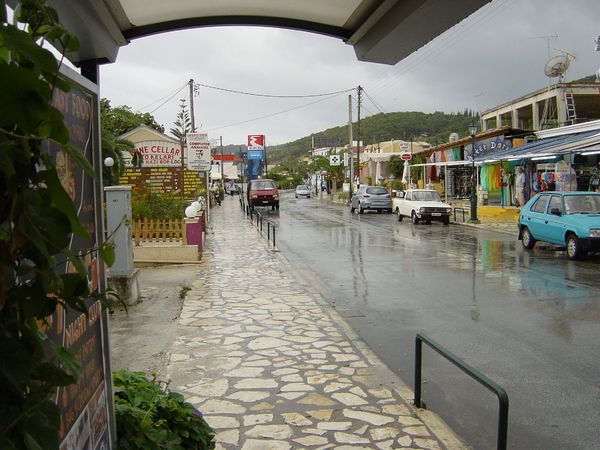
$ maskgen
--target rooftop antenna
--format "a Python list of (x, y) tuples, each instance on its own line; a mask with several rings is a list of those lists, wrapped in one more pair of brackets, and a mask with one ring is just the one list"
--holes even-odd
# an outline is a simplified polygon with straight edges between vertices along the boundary
[(575, 59), (577, 57), (575, 55), (567, 51), (555, 48), (554, 50), (562, 53), (551, 58), (546, 64), (544, 68), (544, 72), (546, 76), (550, 78), (554, 78), (558, 77), (560, 82), (562, 82), (565, 74), (570, 64), (571, 59)]
[[(544, 72), (547, 77), (552, 78), (558, 78), (558, 83), (564, 82), (564, 75), (569, 67), (571, 59), (576, 59), (575, 55), (567, 51), (555, 48), (554, 50), (561, 53), (549, 59), (544, 67)], [(558, 118), (558, 112), (554, 110), (554, 105), (546, 98), (540, 124), (541, 129), (552, 127), (551, 119)], [(568, 92), (565, 96), (566, 107), (568, 116), (567, 119), (573, 122), (577, 119), (573, 94)], [(551, 81), (547, 89), (550, 91), (551, 85)]]
[(546, 39), (547, 41), (547, 45), (548, 55), (549, 59), (551, 55), (550, 46), (550, 39), (558, 39), (558, 34), (554, 34), (556, 35), (542, 36), (536, 36), (528, 38), (530, 39)]

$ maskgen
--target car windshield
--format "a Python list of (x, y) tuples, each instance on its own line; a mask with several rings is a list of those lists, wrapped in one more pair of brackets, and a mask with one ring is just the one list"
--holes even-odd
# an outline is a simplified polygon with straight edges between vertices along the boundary
[(565, 214), (600, 214), (600, 194), (585, 194), (583, 195), (564, 195)]
[(413, 193), (413, 200), (418, 201), (441, 201), (439, 194), (435, 191), (416, 191), (414, 192)]
[(384, 195), (388, 193), (388, 191), (383, 187), (370, 187), (366, 189), (366, 193), (368, 194), (375, 195)]
[(296, 188), (296, 190), (308, 190), (308, 187), (305, 185), (298, 185)]
[(269, 190), (276, 189), (276, 187), (273, 181), (256, 181), (258, 182), (253, 182), (251, 188), (253, 190)]

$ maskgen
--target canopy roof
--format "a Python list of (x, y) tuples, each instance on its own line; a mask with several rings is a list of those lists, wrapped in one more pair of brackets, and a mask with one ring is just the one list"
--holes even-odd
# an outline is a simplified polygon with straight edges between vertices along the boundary
[(74, 64), (86, 61), (115, 62), (119, 47), (126, 45), (132, 39), (163, 32), (187, 28), (232, 25), (250, 25), (286, 28), (318, 33), (341, 39), (354, 47), (358, 60), (391, 64), (396, 63), (468, 16), (491, 0), (462, 0), (458, 1), (436, 0), (211, 0), (47, 0), (58, 11), (61, 22), (80, 39), (81, 46), (80, 50), (67, 56)]

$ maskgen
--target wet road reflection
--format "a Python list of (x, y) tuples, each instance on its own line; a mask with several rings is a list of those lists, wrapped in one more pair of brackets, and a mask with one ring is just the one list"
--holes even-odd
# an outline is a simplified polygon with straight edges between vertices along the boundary
[[(412, 387), (414, 335), (422, 331), (506, 388), (511, 400), (509, 441), (511, 448), (593, 448), (596, 444), (600, 410), (598, 387), (600, 370), (600, 257), (578, 262), (568, 261), (563, 251), (538, 249), (533, 252), (525, 252), (514, 236), (455, 225), (413, 225), (386, 214), (350, 214), (348, 208), (313, 199), (296, 199), (284, 193), (279, 212), (264, 211), (278, 226), (278, 246), (290, 260), (308, 267), (327, 287), (326, 297), (379, 356)], [(433, 355), (426, 359), (426, 402), (477, 448), (491, 448), (495, 444), (496, 407), (486, 391), (475, 387)]]

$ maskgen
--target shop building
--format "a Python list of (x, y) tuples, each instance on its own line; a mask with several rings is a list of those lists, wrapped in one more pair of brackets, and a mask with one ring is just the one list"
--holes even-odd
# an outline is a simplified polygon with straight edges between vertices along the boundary
[(482, 127), (483, 131), (504, 127), (508, 127), (531, 130), (535, 131), (565, 126), (600, 119), (600, 106), (599, 83), (556, 83), (482, 112)]

